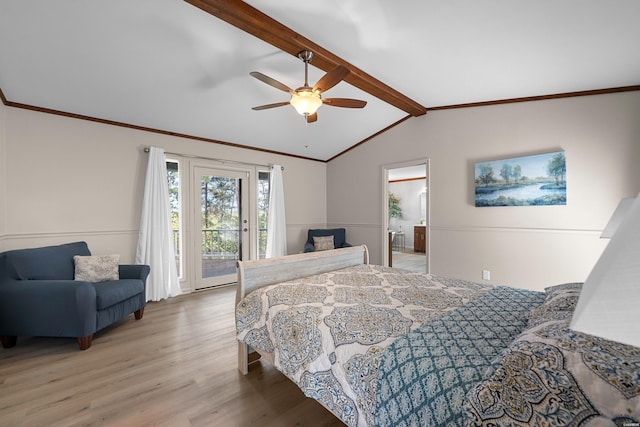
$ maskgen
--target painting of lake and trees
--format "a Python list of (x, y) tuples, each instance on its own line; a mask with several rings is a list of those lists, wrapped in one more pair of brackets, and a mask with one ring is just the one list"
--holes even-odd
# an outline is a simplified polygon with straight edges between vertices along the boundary
[(475, 207), (510, 206), (566, 205), (566, 163), (564, 151), (478, 163), (475, 164)]

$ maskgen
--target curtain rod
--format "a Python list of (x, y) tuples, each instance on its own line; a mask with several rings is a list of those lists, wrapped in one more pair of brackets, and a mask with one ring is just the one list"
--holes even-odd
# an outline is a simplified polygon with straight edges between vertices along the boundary
[[(192, 155), (176, 153), (169, 152), (165, 152), (166, 155), (170, 155), (179, 156), (187, 158), (206, 160), (217, 161), (223, 163), (230, 163), (243, 165), (256, 166), (270, 167), (275, 164), (266, 164), (268, 165), (243, 162), (231, 160), (221, 159)], [(150, 148), (145, 146), (144, 151), (146, 153), (150, 153)], [(282, 165), (281, 170), (285, 169)]]

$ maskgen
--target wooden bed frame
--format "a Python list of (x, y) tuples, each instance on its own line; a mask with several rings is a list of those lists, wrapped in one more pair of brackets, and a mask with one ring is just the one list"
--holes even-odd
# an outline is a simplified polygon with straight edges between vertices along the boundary
[[(236, 297), (236, 304), (246, 295), (252, 291), (268, 285), (323, 273), (361, 264), (369, 264), (369, 254), (366, 245), (323, 251), (305, 253), (267, 259), (241, 261), (237, 262), (238, 283)], [(246, 344), (238, 342), (238, 368), (243, 375), (248, 374), (249, 356), (249, 350)], [(273, 363), (268, 356), (257, 352), (263, 357)]]

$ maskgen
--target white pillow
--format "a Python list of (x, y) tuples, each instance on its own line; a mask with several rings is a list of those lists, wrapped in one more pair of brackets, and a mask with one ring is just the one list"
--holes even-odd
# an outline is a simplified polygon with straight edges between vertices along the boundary
[(329, 250), (334, 249), (334, 237), (335, 236), (332, 235), (328, 236), (313, 236), (315, 250), (318, 251)]
[(87, 281), (92, 283), (111, 280), (119, 280), (119, 275), (118, 265), (119, 263), (119, 255), (89, 256), (81, 256), (77, 255), (74, 256), (75, 268), (75, 280)]

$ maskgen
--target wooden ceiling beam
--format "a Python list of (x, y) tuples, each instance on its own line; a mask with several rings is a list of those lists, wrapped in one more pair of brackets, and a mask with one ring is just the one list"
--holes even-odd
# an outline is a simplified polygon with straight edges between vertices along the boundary
[(404, 111), (412, 116), (418, 116), (426, 114), (427, 108), (385, 84), (322, 47), (241, 0), (185, 0), (185, 1), (218, 18), (296, 57), (301, 50), (308, 50), (314, 53), (312, 64), (323, 71), (328, 71), (338, 65), (346, 66), (351, 71), (344, 81)]

